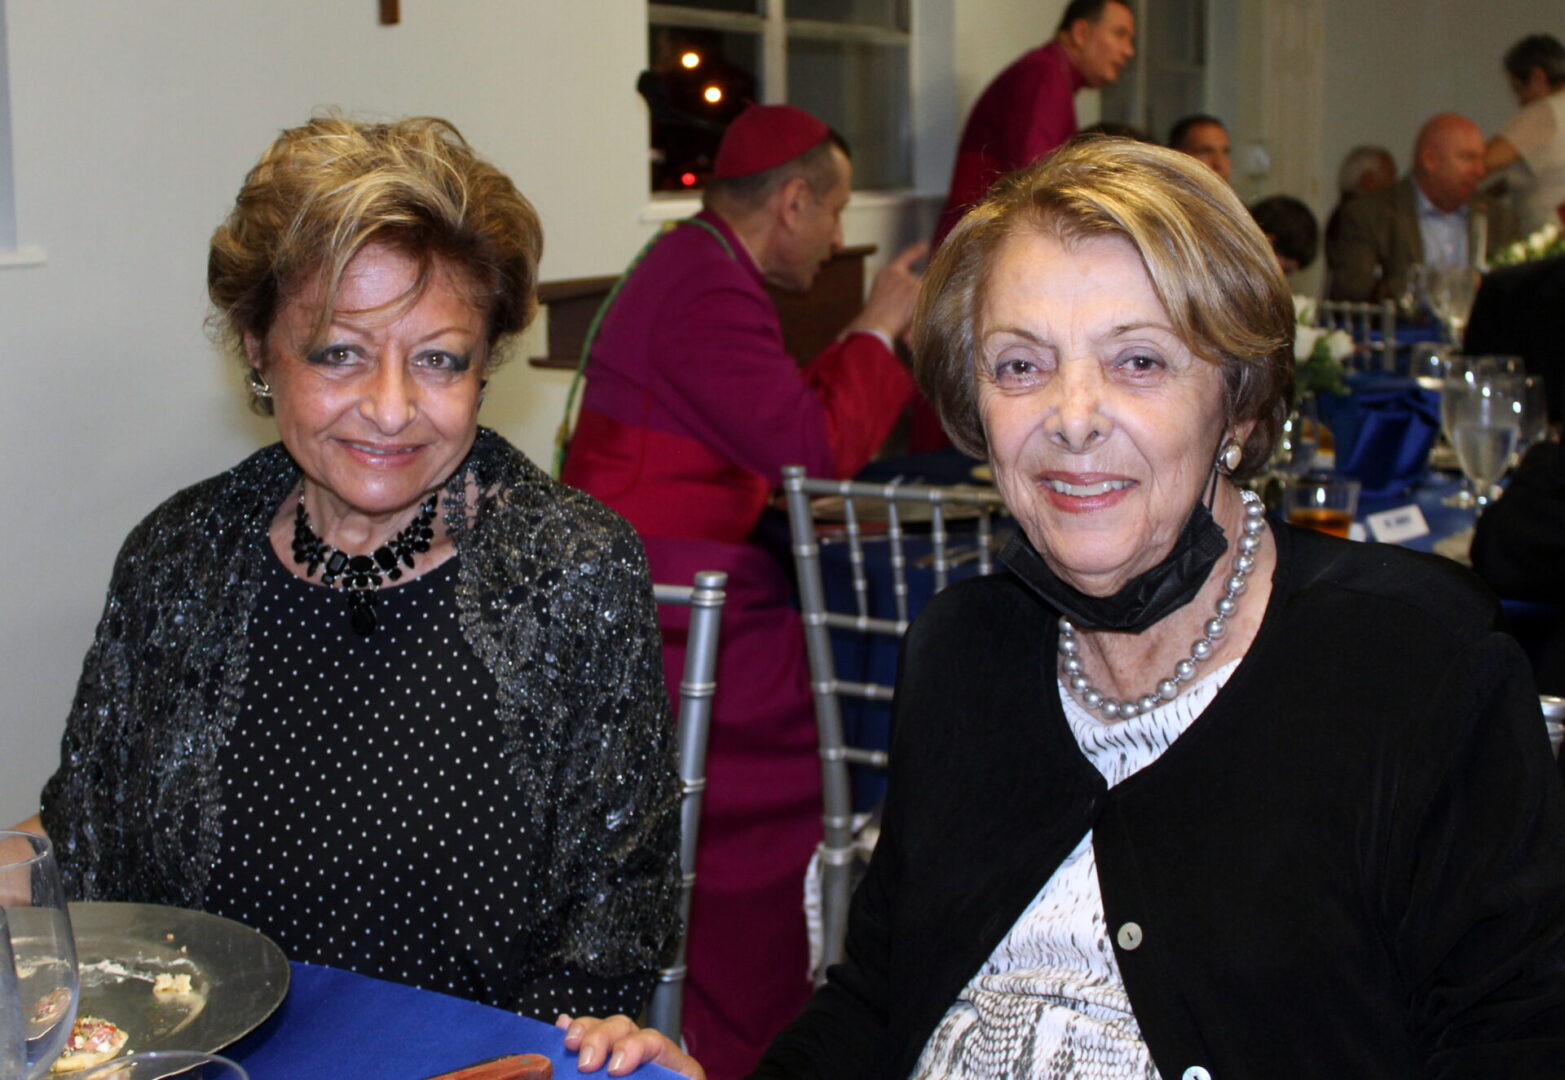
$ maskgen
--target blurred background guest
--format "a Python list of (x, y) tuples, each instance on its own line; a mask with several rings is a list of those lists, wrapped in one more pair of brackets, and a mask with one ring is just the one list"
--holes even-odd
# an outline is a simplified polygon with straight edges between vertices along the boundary
[(1232, 169), (1230, 139), (1227, 129), (1217, 117), (1206, 114), (1192, 114), (1179, 119), (1171, 128), (1166, 146), (1201, 160), (1226, 182), (1230, 181)]
[[(853, 897), (845, 956), (798, 1020), (776, 1038), (756, 1078), (1269, 1077), (1311, 1073), (1346, 1076), (1565, 1076), (1565, 802), (1524, 655), (1498, 627), (1499, 604), (1464, 568), (1433, 556), (1345, 540), (1275, 521), (1239, 483), (1264, 468), (1292, 396), (1294, 306), (1270, 248), (1233, 192), (1207, 168), (1167, 149), (1098, 138), (1071, 145), (1002, 184), (950, 236), (930, 267), (915, 333), (918, 377), (961, 447), (991, 460), (998, 488), (1023, 531), (1000, 555), (1008, 572), (976, 577), (937, 594), (908, 632), (896, 693), (888, 798), (873, 861)], [(577, 1018), (566, 1038), (596, 1064), (614, 1050), (621, 1073), (649, 1056), (697, 1077), (701, 1070), (659, 1034)]]
[[(1481, 132), (1470, 119), (1450, 112), (1434, 115), (1422, 127), (1415, 142), (1412, 171), (1396, 184), (1353, 199), (1343, 210), (1338, 234), (1327, 250), (1332, 299), (1350, 300), (1400, 299), (1407, 287), (1410, 268), (1419, 263), (1467, 267), (1515, 238), (1514, 218), (1503, 201), (1497, 201), (1476, 190), (1484, 175), (1484, 147)], [(1474, 252), (1472, 236), (1484, 237), (1484, 251)]]
[(59, 768), (44, 788), (40, 814), (74, 898), (169, 904), (228, 916), (274, 937), (292, 959), (327, 964), (545, 1017), (587, 1003), (637, 1011), (677, 930), (677, 786), (650, 588), (641, 546), (627, 524), (587, 496), (554, 482), (476, 418), (502, 348), (533, 317), (541, 230), (531, 204), (448, 123), (429, 117), (378, 125), (327, 114), (280, 135), (252, 170), (209, 248), (208, 277), (214, 324), (241, 363), (254, 406), (274, 419), (281, 441), (163, 503), (124, 542), (66, 728)]
[[(877, 275), (863, 310), (837, 341), (801, 369), (785, 351), (777, 312), (763, 285), (806, 291), (841, 242), (840, 216), (850, 194), (852, 166), (844, 144), (823, 122), (791, 106), (753, 106), (725, 132), (700, 214), (656, 238), (627, 272), (591, 347), (585, 396), (561, 475), (623, 514), (642, 536), (657, 580), (686, 581), (699, 569), (729, 573), (689, 944), (684, 1031), (717, 1077), (737, 1076), (751, 1068), (770, 1036), (800, 1008), (810, 989), (801, 893), (805, 867), (820, 837), (820, 770), (804, 640), (787, 569), (757, 541), (756, 529), (787, 464), (804, 464), (811, 475), (849, 477), (870, 459), (915, 391), (892, 346), (910, 323), (919, 278), (909, 269), (923, 247), (908, 248)], [(665, 661), (670, 688), (677, 689), (683, 662), (685, 619), (665, 615)]]
[(1565, 45), (1551, 35), (1535, 33), (1516, 43), (1504, 56), (1504, 68), (1521, 109), (1487, 145), (1484, 161), (1488, 171), (1506, 170), (1520, 232), (1530, 233), (1549, 223), (1561, 224), (1565, 208)]
[(1348, 152), (1338, 169), (1337, 182), (1339, 197), (1328, 218), (1325, 231), (1326, 243), (1330, 244), (1340, 228), (1340, 217), (1347, 204), (1357, 197), (1392, 185), (1397, 181), (1394, 156), (1384, 147), (1369, 145), (1358, 145)]
[(1250, 213), (1272, 247), (1284, 274), (1292, 274), (1312, 266), (1319, 249), (1319, 228), (1313, 212), (1300, 200), (1288, 195), (1274, 195), (1257, 202), (1250, 207)]
[(991, 185), (1004, 174), (1033, 163), (1078, 132), (1074, 97), (1083, 88), (1100, 88), (1114, 82), (1134, 54), (1136, 22), (1128, 0), (1071, 0), (1065, 9), (1052, 41), (1028, 52), (996, 76), (973, 105), (960, 138), (950, 187), (932, 242), (937, 246), (970, 206), (981, 200)]

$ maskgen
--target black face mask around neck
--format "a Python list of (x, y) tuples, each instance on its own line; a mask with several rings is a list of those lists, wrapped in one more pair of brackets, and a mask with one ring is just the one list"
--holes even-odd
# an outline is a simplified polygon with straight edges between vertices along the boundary
[(1024, 535), (1016, 534), (1000, 553), (1000, 560), (1025, 583), (1082, 630), (1105, 630), (1139, 633), (1194, 599), (1228, 545), (1225, 532), (1215, 521), (1204, 501), (1197, 502), (1169, 553), (1158, 564), (1132, 579), (1113, 595), (1102, 597), (1086, 595), (1058, 577)]

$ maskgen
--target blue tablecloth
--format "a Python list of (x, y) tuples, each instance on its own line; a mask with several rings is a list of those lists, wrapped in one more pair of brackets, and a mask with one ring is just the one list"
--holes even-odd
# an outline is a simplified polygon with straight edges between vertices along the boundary
[[(544, 1054), (553, 1061), (557, 1079), (580, 1076), (607, 1077), (603, 1071), (582, 1075), (576, 1068), (575, 1055), (563, 1051), (563, 1033), (547, 1024), (481, 1004), (321, 966), (294, 962), (288, 996), (276, 1012), (254, 1032), (223, 1052), (246, 1067), (253, 1080), (417, 1080), (489, 1058), (522, 1053)], [(644, 1065), (632, 1075), (652, 1080), (678, 1075), (658, 1066)]]

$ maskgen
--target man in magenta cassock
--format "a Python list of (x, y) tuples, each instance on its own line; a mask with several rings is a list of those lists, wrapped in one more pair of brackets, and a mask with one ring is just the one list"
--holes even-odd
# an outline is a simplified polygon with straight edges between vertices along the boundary
[[(919, 279), (908, 269), (923, 248), (906, 250), (877, 275), (863, 311), (835, 343), (802, 368), (785, 352), (777, 313), (763, 285), (805, 291), (842, 240), (840, 215), (851, 190), (851, 164), (840, 139), (818, 120), (789, 106), (751, 106), (725, 132), (701, 214), (666, 233), (634, 264), (601, 324), (590, 354), (586, 391), (562, 478), (599, 498), (631, 522), (644, 540), (655, 581), (686, 584), (701, 569), (729, 573), (691, 923), (684, 1027), (690, 1050), (704, 1062), (712, 1080), (740, 1076), (752, 1067), (772, 1035), (796, 1014), (810, 992), (802, 901), (804, 869), (820, 837), (820, 767), (801, 622), (792, 606), (789, 573), (752, 535), (788, 464), (803, 464), (810, 475), (849, 477), (870, 459), (913, 394), (912, 381), (891, 347), (910, 321)], [(677, 694), (688, 617), (665, 611), (665, 666), (671, 695)]]
[(1033, 163), (1078, 132), (1073, 96), (1081, 89), (1101, 87), (1113, 83), (1134, 53), (1135, 22), (1128, 0), (1070, 0), (1052, 41), (1021, 56), (991, 82), (972, 108), (959, 143), (950, 190), (933, 239), (936, 246), (970, 207), (977, 203), (1000, 176)]

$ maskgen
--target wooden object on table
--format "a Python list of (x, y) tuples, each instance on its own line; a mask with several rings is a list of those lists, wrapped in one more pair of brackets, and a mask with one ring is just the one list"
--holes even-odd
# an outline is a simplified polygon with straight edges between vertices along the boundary
[(397, 25), (400, 21), (400, 7), (399, 0), (379, 0), (379, 17), (381, 25)]
[[(856, 245), (839, 251), (823, 268), (809, 291), (795, 294), (767, 288), (780, 316), (786, 351), (802, 364), (831, 343), (863, 307), (866, 258), (877, 250), (876, 245)], [(575, 370), (592, 318), (618, 278), (614, 276), (597, 276), (540, 283), (539, 304), (548, 309), (547, 355), (529, 360), (533, 367)]]
[(552, 1064), (548, 1058), (538, 1054), (524, 1054), (499, 1057), (460, 1068), (455, 1071), (428, 1078), (425, 1080), (552, 1080), (553, 1073)]

